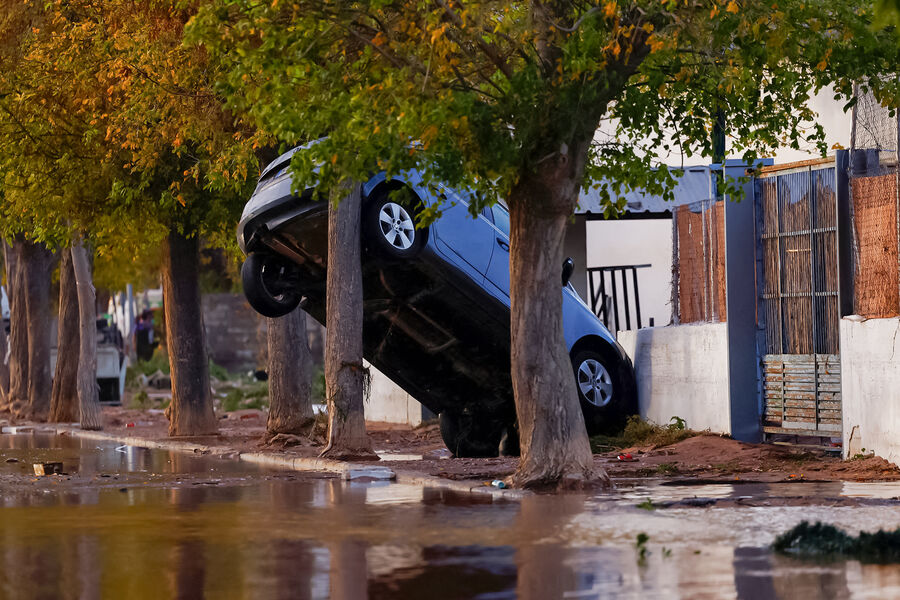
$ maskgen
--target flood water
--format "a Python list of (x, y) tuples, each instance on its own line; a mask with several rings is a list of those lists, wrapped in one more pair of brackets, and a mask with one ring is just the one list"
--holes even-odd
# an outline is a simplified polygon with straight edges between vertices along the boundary
[[(636, 506), (645, 500), (794, 496), (894, 498), (900, 494), (897, 484), (814, 484), (674, 486), (626, 484), (608, 494), (528, 497), (519, 502), (493, 502), (483, 498), (396, 484), (357, 483), (262, 469), (234, 461), (129, 447), (115, 447), (69, 438), (22, 434), (0, 438), (0, 598), (329, 598), (340, 600), (371, 598), (449, 599), (556, 598), (900, 598), (900, 566), (863, 565), (855, 561), (809, 562), (773, 555), (767, 548), (777, 534), (804, 519), (828, 521), (853, 532), (900, 526), (900, 505), (826, 506), (679, 507), (647, 511)], [(61, 460), (67, 475), (21, 481), (34, 462)], [(640, 532), (650, 537), (643, 558), (634, 541)]]

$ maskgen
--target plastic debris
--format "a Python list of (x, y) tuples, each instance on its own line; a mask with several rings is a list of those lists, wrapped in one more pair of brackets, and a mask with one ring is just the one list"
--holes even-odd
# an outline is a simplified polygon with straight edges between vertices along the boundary
[(631, 453), (622, 453), (617, 456), (618, 461), (629, 462), (634, 462), (638, 460), (634, 458)]
[(33, 463), (34, 474), (39, 477), (54, 474), (61, 474), (63, 471), (63, 466), (62, 462), (49, 462), (45, 463)]
[(393, 470), (385, 467), (363, 467), (359, 468), (351, 468), (344, 471), (344, 480), (366, 479), (371, 480), (393, 480), (396, 476)]
[(135, 427), (135, 423), (134, 422), (130, 422), (125, 425), (126, 428), (131, 428)]
[(493, 480), (491, 483), (492, 486), (497, 488), (500, 489), (505, 489), (509, 486), (503, 481), (498, 479), (497, 480)]

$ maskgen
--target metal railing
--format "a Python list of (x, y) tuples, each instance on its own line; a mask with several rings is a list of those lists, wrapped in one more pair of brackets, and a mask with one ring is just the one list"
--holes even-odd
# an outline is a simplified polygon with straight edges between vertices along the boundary
[[(637, 270), (651, 267), (651, 264), (595, 267), (588, 268), (590, 300), (591, 310), (603, 321), (604, 325), (614, 333), (618, 330), (632, 330), (632, 313), (634, 313), (636, 328), (640, 329), (643, 325), (641, 316), (639, 287), (638, 283)], [(621, 328), (622, 322), (620, 316), (620, 298), (625, 327)], [(631, 294), (629, 294), (629, 280), (631, 289)]]

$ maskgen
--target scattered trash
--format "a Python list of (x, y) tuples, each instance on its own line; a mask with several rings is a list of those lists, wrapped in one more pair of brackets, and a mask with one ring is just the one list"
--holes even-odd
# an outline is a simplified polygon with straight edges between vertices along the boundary
[(34, 463), (33, 466), (34, 474), (39, 477), (55, 474), (61, 474), (63, 471), (63, 466), (62, 462), (49, 462), (45, 463)]
[(617, 456), (618, 461), (629, 462), (635, 462), (638, 460), (633, 457), (631, 453), (622, 453)]
[(497, 480), (493, 480), (491, 483), (492, 486), (501, 489), (505, 489), (509, 486), (503, 481), (498, 479)]
[(114, 451), (122, 453), (127, 453), (125, 449), (129, 446), (126, 445), (122, 445), (115, 448), (114, 447)]
[(135, 427), (135, 423), (134, 422), (130, 422), (125, 425), (126, 428), (133, 428)]

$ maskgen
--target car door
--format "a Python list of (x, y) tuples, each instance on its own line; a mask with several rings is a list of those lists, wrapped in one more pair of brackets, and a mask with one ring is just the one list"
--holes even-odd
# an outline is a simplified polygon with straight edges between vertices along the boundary
[(440, 252), (481, 284), (490, 263), (495, 236), (493, 227), (483, 215), (473, 218), (469, 211), (468, 195), (447, 188), (442, 188), (440, 202), (441, 215), (434, 227), (436, 246)]
[(509, 214), (507, 209), (499, 202), (486, 209), (491, 217), (493, 228), (493, 250), (490, 263), (487, 270), (486, 279), (487, 286), (493, 294), (509, 305), (510, 285), (509, 250)]

